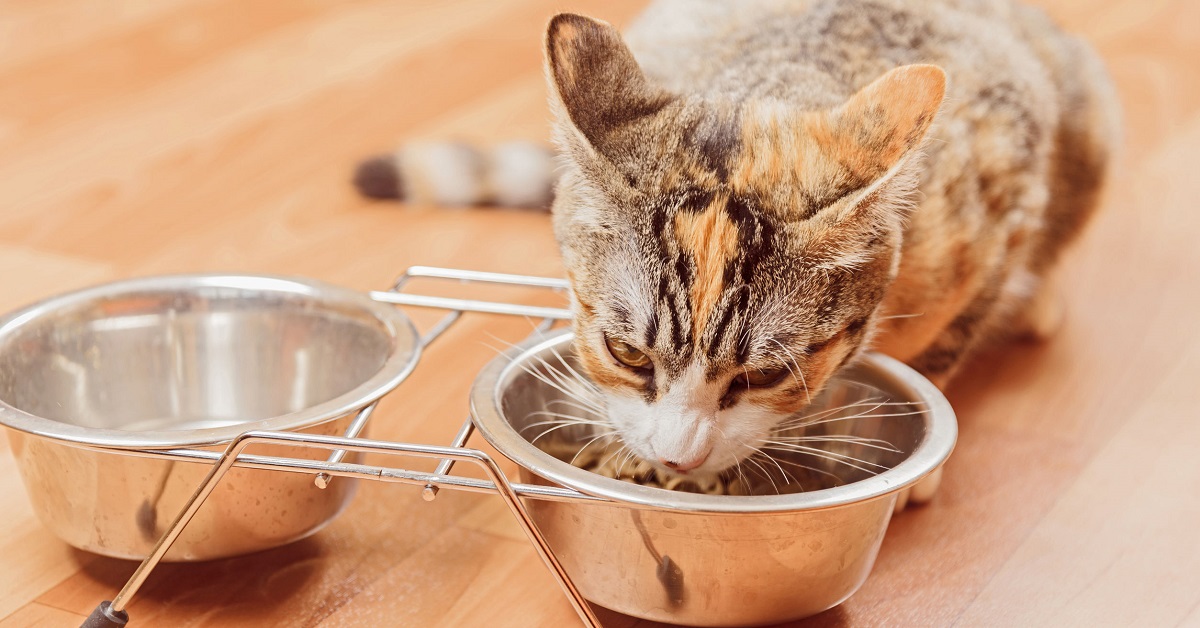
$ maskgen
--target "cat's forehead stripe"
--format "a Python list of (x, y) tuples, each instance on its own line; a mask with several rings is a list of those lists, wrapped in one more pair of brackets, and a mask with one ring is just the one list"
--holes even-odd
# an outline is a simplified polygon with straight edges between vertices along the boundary
[(690, 292), (692, 328), (692, 338), (702, 338), (705, 324), (725, 287), (724, 277), (726, 268), (739, 252), (739, 231), (724, 209), (727, 199), (723, 194), (712, 198), (707, 207), (699, 212), (682, 211), (676, 214), (674, 222), (674, 233), (679, 249), (691, 257), (694, 268)]
[(753, 200), (731, 195), (728, 189), (722, 187), (709, 191), (691, 188), (673, 202), (661, 204), (649, 219), (659, 237), (647, 247), (660, 255), (655, 312), (644, 331), (645, 346), (656, 347), (670, 358), (664, 366), (669, 371), (680, 369), (696, 355), (705, 355), (710, 362), (725, 354), (739, 364), (749, 358), (751, 338), (746, 332), (750, 314), (751, 284), (775, 250), (777, 229), (771, 216), (756, 210)]

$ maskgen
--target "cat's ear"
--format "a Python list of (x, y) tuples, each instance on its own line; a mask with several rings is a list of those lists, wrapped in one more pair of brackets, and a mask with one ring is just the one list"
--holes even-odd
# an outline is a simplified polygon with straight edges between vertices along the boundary
[(545, 43), (546, 70), (550, 85), (551, 97), (561, 123), (569, 124), (579, 131), (587, 142), (598, 149), (603, 145), (605, 135), (624, 124), (659, 111), (671, 98), (666, 92), (650, 84), (617, 30), (608, 23), (575, 14), (564, 13), (555, 16), (549, 23)]
[(889, 71), (856, 93), (845, 103), (821, 118), (814, 135), (828, 157), (850, 169), (859, 180), (866, 182), (876, 180), (897, 165), (915, 148), (921, 144), (943, 101), (946, 84), (946, 73), (938, 66), (918, 64), (899, 67)]

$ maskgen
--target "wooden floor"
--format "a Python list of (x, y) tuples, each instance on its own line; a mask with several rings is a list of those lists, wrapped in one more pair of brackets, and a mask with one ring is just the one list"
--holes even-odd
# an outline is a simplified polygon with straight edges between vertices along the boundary
[[(171, 272), (224, 270), (309, 276), (360, 289), (383, 287), (408, 265), (424, 264), (553, 275), (561, 272), (546, 215), (535, 212), (437, 209), (365, 202), (346, 183), (354, 161), (409, 137), (454, 135), (484, 140), (548, 135), (538, 46), (545, 19), (566, 4), (557, 0), (243, 2), (239, 0), (167, 0), (115, 3), (79, 0), (13, 0), (0, 4), (0, 308), (7, 310), (53, 293), (115, 278)], [(1104, 212), (1068, 264), (1069, 322), (1054, 342), (997, 352), (971, 368), (949, 393), (961, 420), (961, 439), (936, 502), (895, 518), (871, 578), (851, 601), (801, 625), (1200, 626), (1200, 336), (1196, 331), (1200, 301), (1200, 33), (1200, 4), (1192, 0), (1042, 0), (1057, 18), (1098, 45), (1119, 84), (1129, 127), (1124, 162)], [(322, 533), (291, 546), (237, 559), (159, 568), (129, 610), (138, 626), (567, 626), (578, 620), (497, 498), (447, 492), (429, 505), (407, 486), (364, 485), (352, 507)], [(134, 565), (71, 550), (43, 529), (32, 513), (6, 445), (0, 470), (0, 627), (77, 625), (98, 601), (112, 597)], [(375, 437), (446, 443), (465, 414), (468, 384), (501, 339), (516, 340), (529, 330), (523, 323), (474, 318), (450, 334), (376, 416)], [(637, 1), (575, 0), (569, 7), (623, 23), (637, 12)], [(647, 625), (605, 612), (606, 626)]]

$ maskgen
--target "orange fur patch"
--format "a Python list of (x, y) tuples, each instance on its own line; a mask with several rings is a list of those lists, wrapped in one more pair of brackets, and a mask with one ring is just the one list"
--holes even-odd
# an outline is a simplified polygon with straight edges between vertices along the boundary
[(570, 21), (562, 20), (557, 25), (556, 30), (552, 31), (553, 38), (548, 44), (554, 48), (555, 57), (564, 61), (554, 67), (559, 79), (568, 85), (573, 86), (576, 82), (574, 57), (576, 41), (581, 36), (578, 30)]
[[(825, 185), (838, 173), (840, 165), (819, 142), (814, 132), (828, 117), (827, 112), (807, 112), (799, 113), (776, 107), (764, 107), (751, 104), (746, 110), (741, 139), (743, 147), (740, 160), (731, 170), (730, 185), (736, 194), (748, 194), (756, 190), (778, 195), (790, 191), (809, 191)], [(791, 206), (791, 198), (776, 198), (781, 206)]]
[(724, 270), (727, 263), (737, 255), (739, 239), (737, 228), (723, 210), (727, 197), (718, 195), (709, 207), (698, 213), (681, 212), (676, 215), (674, 227), (675, 236), (681, 249), (690, 253), (695, 263), (695, 272), (691, 292), (691, 308), (693, 324), (693, 338), (699, 338), (710, 313), (718, 300), (724, 287)]
[(939, 68), (929, 65), (910, 65), (893, 69), (862, 89), (841, 107), (828, 116), (813, 116), (808, 119), (809, 133), (838, 161), (857, 176), (868, 180), (881, 174), (897, 162), (923, 138), (941, 103), (945, 92), (945, 73)]
[[(750, 104), (744, 111), (741, 162), (731, 169), (730, 184), (735, 191), (793, 189), (817, 192), (839, 185), (839, 179), (849, 178), (865, 184), (882, 175), (920, 143), (937, 113), (945, 93), (945, 73), (937, 67), (926, 65), (910, 65), (891, 70), (859, 91), (840, 107), (826, 111), (800, 112), (773, 104)], [(788, 199), (779, 199), (786, 206)]]

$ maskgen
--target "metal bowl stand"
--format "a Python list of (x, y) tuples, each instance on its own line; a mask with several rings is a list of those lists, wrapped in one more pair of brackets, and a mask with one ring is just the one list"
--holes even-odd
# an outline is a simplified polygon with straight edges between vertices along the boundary
[[(342, 436), (327, 436), (284, 431), (248, 431), (233, 439), (223, 452), (186, 448), (162, 450), (147, 449), (131, 450), (95, 446), (87, 448), (124, 455), (209, 464), (213, 467), (151, 551), (112, 600), (101, 602), (83, 624), (83, 628), (107, 628), (125, 626), (130, 620), (125, 608), (229, 469), (239, 467), (313, 475), (316, 486), (324, 490), (336, 476), (421, 486), (424, 501), (433, 501), (441, 488), (500, 495), (586, 626), (596, 628), (601, 625), (587, 601), (577, 589), (528, 512), (521, 498), (561, 501), (609, 502), (562, 486), (544, 486), (511, 482), (488, 453), (465, 446), (475, 428), (469, 415), (449, 445), (431, 445), (374, 440), (359, 437), (377, 405), (378, 399), (359, 409), (356, 416)], [(468, 312), (541, 319), (538, 331), (549, 330), (556, 322), (570, 320), (573, 314), (567, 309), (416, 294), (403, 291), (410, 280), (417, 278), (460, 282), (500, 284), (565, 292), (570, 284), (560, 279), (427, 267), (412, 267), (399, 277), (390, 291), (372, 291), (369, 296), (378, 301), (396, 305), (447, 310), (447, 314), (419, 339), (420, 350), (426, 348)], [(432, 474), (399, 468), (342, 462), (348, 451), (441, 460)], [(325, 461), (242, 453), (252, 444), (269, 444), (331, 451)], [(488, 479), (484, 480), (450, 474), (453, 467), (460, 460), (480, 467)]]

